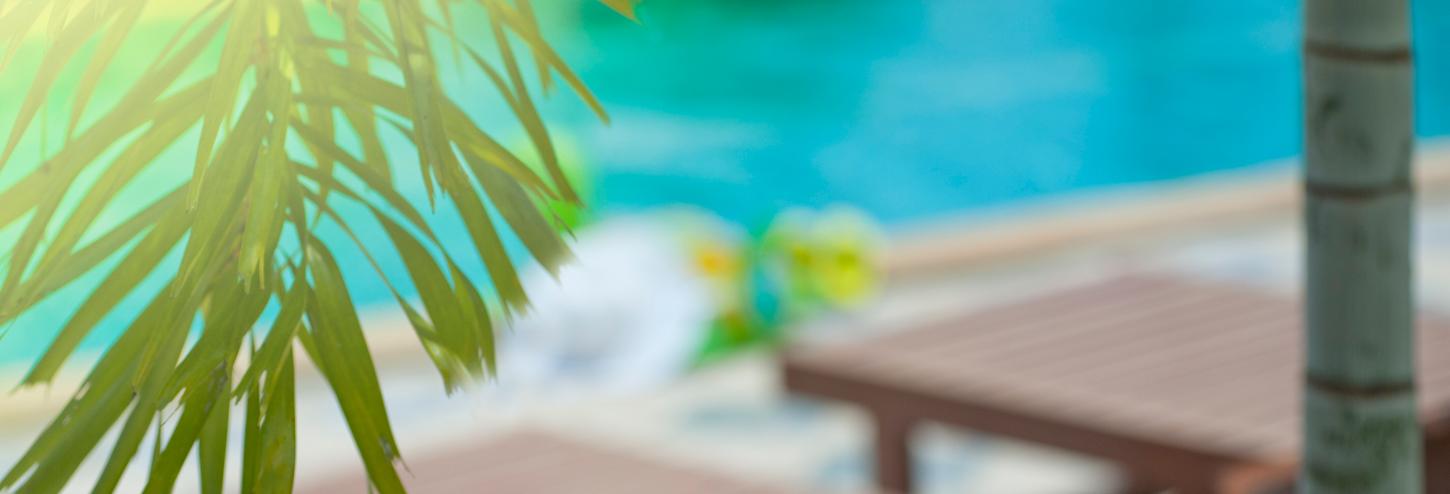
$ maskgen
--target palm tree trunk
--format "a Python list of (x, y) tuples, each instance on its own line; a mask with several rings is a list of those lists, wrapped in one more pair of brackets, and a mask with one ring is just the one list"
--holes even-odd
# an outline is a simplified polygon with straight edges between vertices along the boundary
[(1307, 345), (1302, 493), (1419, 493), (1422, 488), (1420, 431), (1415, 407), (1411, 232), (1413, 192), (1410, 162), (1413, 153), (1412, 78), (1408, 0), (1306, 0), (1304, 46), (1307, 276), (1306, 301)]

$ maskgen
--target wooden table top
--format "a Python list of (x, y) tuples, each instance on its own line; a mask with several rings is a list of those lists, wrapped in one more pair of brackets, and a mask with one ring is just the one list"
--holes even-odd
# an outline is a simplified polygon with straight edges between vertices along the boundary
[[(786, 387), (798, 392), (858, 402), (868, 408), (897, 406), (880, 400), (916, 403), (914, 414), (954, 416), (961, 425), (1074, 448), (1110, 437), (1199, 454), (1207, 458), (1265, 460), (1292, 458), (1299, 445), (1302, 343), (1299, 301), (1240, 286), (1170, 277), (1134, 276), (1098, 283), (932, 323), (917, 329), (846, 343), (794, 349), (785, 356)], [(1450, 415), (1450, 325), (1422, 317), (1418, 343), (1419, 387), (1423, 421), (1441, 423)], [(1087, 436), (1054, 440), (1080, 432)]]

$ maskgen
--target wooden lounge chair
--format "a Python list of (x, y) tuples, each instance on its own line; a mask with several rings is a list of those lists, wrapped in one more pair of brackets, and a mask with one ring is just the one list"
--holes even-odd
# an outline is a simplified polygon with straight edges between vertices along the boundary
[[(651, 461), (628, 454), (561, 438), (547, 433), (529, 431), (514, 433), (465, 449), (419, 458), (409, 458), (410, 474), (405, 474), (405, 484), (410, 494), (451, 494), (474, 493), (505, 494), (748, 494), (785, 493), (790, 491)], [(352, 475), (313, 485), (304, 485), (300, 491), (321, 494), (370, 492), (364, 476), (360, 471)]]
[[(894, 493), (911, 490), (908, 438), (914, 424), (931, 421), (1071, 450), (1116, 461), (1131, 480), (1128, 490), (1150, 492), (1171, 488), (1178, 493), (1275, 491), (1292, 481), (1300, 433), (1301, 325), (1297, 301), (1224, 284), (1166, 277), (1135, 276), (1099, 283), (866, 340), (787, 351), (783, 358), (784, 386), (794, 393), (856, 404), (873, 414), (876, 424), (876, 473), (879, 486)], [(1440, 493), (1450, 489), (1444, 478), (1450, 463), (1450, 324), (1422, 317), (1418, 339), (1419, 388), (1422, 418), (1426, 425), (1427, 491)]]

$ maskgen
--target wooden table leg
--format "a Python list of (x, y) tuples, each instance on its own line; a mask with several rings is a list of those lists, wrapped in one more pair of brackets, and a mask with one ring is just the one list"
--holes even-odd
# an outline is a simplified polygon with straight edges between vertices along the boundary
[(1450, 436), (1428, 437), (1424, 443), (1423, 460), (1424, 481), (1425, 493), (1430, 494), (1450, 494)]
[(887, 492), (904, 494), (912, 492), (912, 464), (910, 450), (910, 437), (913, 426), (913, 421), (890, 413), (876, 412), (874, 416), (876, 430), (875, 445), (875, 474), (878, 487)]

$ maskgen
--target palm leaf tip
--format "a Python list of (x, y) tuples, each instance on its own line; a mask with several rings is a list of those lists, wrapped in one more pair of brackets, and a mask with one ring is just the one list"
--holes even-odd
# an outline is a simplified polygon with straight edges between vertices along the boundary
[(635, 12), (635, 8), (636, 0), (600, 0), (600, 2), (620, 14), (633, 21), (639, 22)]

